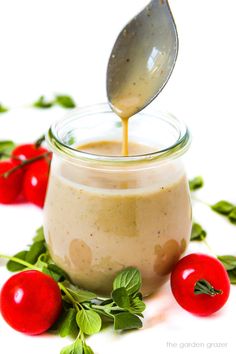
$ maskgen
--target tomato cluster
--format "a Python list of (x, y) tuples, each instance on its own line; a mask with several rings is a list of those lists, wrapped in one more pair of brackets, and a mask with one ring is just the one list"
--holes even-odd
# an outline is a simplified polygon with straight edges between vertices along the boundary
[(51, 155), (48, 150), (42, 147), (38, 147), (34, 144), (26, 144), (17, 146), (12, 152), (9, 160), (0, 161), (0, 203), (8, 204), (17, 202), (17, 201), (21, 200), (30, 202), (40, 207), (43, 207), (45, 198), (50, 167)]

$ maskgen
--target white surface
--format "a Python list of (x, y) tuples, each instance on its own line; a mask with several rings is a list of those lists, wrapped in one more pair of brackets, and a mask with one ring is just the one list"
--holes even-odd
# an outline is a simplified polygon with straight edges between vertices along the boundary
[[(80, 106), (106, 100), (105, 87), (105, 73), (107, 60), (113, 43), (120, 29), (148, 1), (138, 0), (93, 0), (89, 1), (67, 0), (20, 0), (0, 0), (0, 41), (1, 45), (0, 68), (0, 102), (13, 107), (9, 113), (0, 115), (0, 139), (13, 139), (20, 142), (31, 141), (47, 129), (50, 123), (63, 115), (64, 111), (58, 108), (42, 111), (29, 108), (19, 108), (29, 104), (42, 94), (50, 95), (56, 92), (72, 94)], [(225, 197), (236, 203), (235, 182), (236, 178), (235, 159), (235, 125), (236, 114), (235, 101), (236, 57), (235, 42), (236, 24), (235, 19), (236, 7), (235, 0), (209, 0), (205, 1), (193, 0), (169, 0), (177, 23), (180, 40), (180, 50), (177, 64), (170, 81), (153, 106), (169, 111), (186, 121), (192, 131), (193, 139), (192, 147), (186, 159), (186, 163), (190, 178), (196, 174), (202, 174), (207, 184), (198, 196), (211, 203)], [(106, 332), (93, 337), (89, 341), (96, 354), (134, 353), (139, 354), (145, 352), (162, 353), (235, 353), (236, 286), (232, 288), (230, 298), (224, 309), (210, 318), (199, 318), (191, 315), (178, 307), (171, 294), (168, 283), (153, 300), (148, 301), (147, 313), (143, 330), (120, 336)], [(42, 224), (42, 212), (34, 206), (0, 206), (0, 252), (11, 254), (21, 249), (30, 242), (35, 229)], [(0, 336), (1, 348), (7, 348), (8, 353), (58, 354), (60, 349), (67, 341), (52, 336), (28, 337), (15, 332), (0, 319)], [(215, 252), (223, 254), (236, 254), (236, 227), (230, 225), (222, 218), (214, 214), (207, 208), (199, 204), (194, 207), (194, 216), (208, 231), (208, 241)], [(209, 252), (204, 245), (192, 244), (188, 252), (199, 250)], [(0, 272), (0, 286), (9, 275), (2, 266)], [(226, 343), (226, 348), (209, 347), (208, 343)], [(192, 347), (196, 343), (199, 347)]]

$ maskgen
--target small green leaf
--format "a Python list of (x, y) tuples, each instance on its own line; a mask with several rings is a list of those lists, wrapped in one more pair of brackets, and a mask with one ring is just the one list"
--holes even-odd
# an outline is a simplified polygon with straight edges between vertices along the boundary
[(38, 100), (33, 103), (33, 106), (37, 108), (45, 109), (50, 108), (52, 107), (54, 103), (53, 101), (49, 101), (45, 99), (45, 96), (41, 95), (43, 96), (40, 96)]
[(228, 220), (229, 219), (231, 223), (236, 224), (236, 207), (234, 207), (228, 216)]
[(45, 253), (46, 249), (44, 241), (36, 241), (38, 242), (34, 242), (30, 247), (29, 251), (27, 252), (25, 260), (29, 263), (31, 264), (35, 264), (38, 259), (39, 256), (43, 253)]
[(231, 270), (236, 269), (236, 257), (234, 256), (229, 255), (225, 255), (223, 256), (219, 256), (217, 257), (221, 262), (225, 268), (227, 270)]
[(4, 106), (0, 103), (0, 113), (4, 113), (8, 111), (9, 109), (8, 108)]
[(129, 312), (136, 314), (143, 314), (141, 313), (145, 310), (146, 306), (144, 302), (143, 302), (138, 296), (133, 299), (131, 299), (131, 303), (130, 305)]
[(190, 191), (194, 191), (203, 187), (204, 183), (203, 178), (200, 176), (198, 176), (193, 179), (189, 181), (189, 183)]
[(207, 235), (207, 232), (203, 229), (201, 225), (197, 223), (193, 223), (192, 228), (190, 241), (201, 241), (205, 239)]
[(61, 106), (65, 108), (72, 108), (76, 107), (74, 100), (70, 96), (66, 95), (57, 95), (55, 98), (55, 103), (56, 103)]
[[(50, 276), (57, 282), (58, 282), (65, 279), (64, 273), (63, 271), (59, 272), (58, 267), (56, 265), (52, 264), (46, 265), (47, 265), (42, 267), (42, 272)], [(38, 261), (37, 264), (38, 266)]]
[(122, 330), (137, 329), (142, 327), (142, 322), (139, 318), (139, 317), (133, 314), (124, 312), (122, 313), (121, 313), (114, 315), (114, 329), (117, 330)]
[(48, 270), (58, 274), (60, 277), (60, 281), (67, 279), (68, 277), (67, 273), (62, 269), (55, 264), (51, 263), (48, 266)]
[(232, 203), (222, 200), (211, 206), (211, 209), (220, 214), (225, 215), (229, 215), (234, 208), (234, 205)]
[(83, 354), (83, 344), (81, 340), (80, 339), (76, 339), (76, 341), (72, 344), (66, 347), (61, 350), (60, 354)]
[(13, 150), (15, 147), (16, 146), (14, 142), (9, 140), (4, 140), (6, 141), (0, 141), (0, 159), (10, 158), (7, 156), (10, 155)]
[(60, 325), (59, 330), (59, 335), (62, 337), (71, 336), (75, 335), (76, 332), (78, 332), (78, 329), (76, 321), (76, 311), (74, 308), (70, 308), (67, 312), (63, 320)]
[(83, 354), (94, 354), (94, 353), (91, 347), (89, 346), (84, 342), (83, 345), (83, 350), (84, 350)]
[(81, 303), (87, 301), (89, 301), (96, 298), (97, 296), (96, 294), (89, 291), (83, 290), (75, 287), (74, 286), (72, 290), (71, 287), (67, 287), (67, 289), (73, 297), (76, 302)]
[[(7, 269), (12, 272), (17, 272), (22, 270), (26, 268), (28, 268), (27, 267), (11, 260), (9, 260), (6, 265)], [(15, 257), (22, 260), (26, 260), (26, 256), (28, 252), (29, 251), (23, 250), (14, 255), (14, 257)]]
[(228, 274), (230, 279), (230, 283), (234, 285), (236, 284), (236, 269), (232, 270), (228, 270), (227, 272)]
[(33, 237), (33, 242), (45, 241), (43, 226), (42, 226), (36, 230), (36, 234), (34, 238)]
[(113, 285), (113, 290), (123, 287), (127, 290), (128, 294), (131, 295), (138, 291), (140, 291), (139, 290), (141, 286), (141, 276), (140, 272), (137, 268), (133, 268), (131, 267), (124, 270), (123, 270), (117, 274), (114, 280)]
[(91, 335), (96, 333), (100, 331), (102, 323), (101, 318), (95, 311), (91, 310), (86, 310), (82, 309), (77, 313), (76, 318), (77, 324), (82, 332), (88, 335)]
[(112, 292), (112, 297), (115, 303), (121, 308), (125, 309), (129, 308), (130, 304), (130, 301), (129, 296), (127, 290), (123, 287), (119, 288), (118, 288)]

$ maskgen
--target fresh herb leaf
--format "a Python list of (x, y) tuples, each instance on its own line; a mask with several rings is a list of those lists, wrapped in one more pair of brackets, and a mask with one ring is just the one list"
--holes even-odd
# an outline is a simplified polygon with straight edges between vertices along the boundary
[(113, 290), (124, 287), (127, 291), (129, 295), (131, 295), (138, 291), (140, 291), (139, 290), (141, 286), (141, 275), (139, 270), (135, 268), (130, 267), (118, 273), (115, 278), (113, 284)]
[(8, 111), (9, 109), (8, 108), (4, 106), (0, 103), (0, 113), (4, 113)]
[(57, 282), (65, 280), (67, 278), (68, 278), (67, 274), (60, 268), (57, 265), (53, 264), (45, 264), (47, 265), (42, 267), (42, 272), (49, 275), (50, 276)]
[(114, 329), (117, 330), (122, 330), (137, 329), (142, 327), (142, 321), (136, 315), (129, 313), (128, 313), (124, 312), (126, 313), (121, 313), (114, 315)]
[(142, 316), (142, 312), (145, 310), (146, 306), (144, 302), (137, 296), (135, 298), (131, 299), (131, 303), (130, 305), (129, 312), (136, 314), (140, 316)]
[(227, 271), (230, 279), (230, 283), (234, 285), (236, 284), (236, 269), (231, 270)]
[(227, 272), (230, 279), (231, 284), (236, 284), (236, 256), (228, 255), (225, 255), (221, 256), (217, 256), (217, 257), (223, 265)]
[(76, 310), (73, 308), (69, 308), (69, 309), (66, 313), (64, 318), (60, 325), (59, 330), (59, 335), (62, 337), (70, 336), (74, 336), (74, 334), (78, 332), (78, 329), (76, 321)]
[(83, 303), (83, 302), (92, 300), (96, 298), (97, 296), (95, 293), (81, 289), (78, 288), (74, 286), (68, 286), (68, 282), (64, 282), (65, 286), (67, 290), (73, 298), (77, 303)]
[(130, 307), (130, 302), (129, 295), (127, 291), (124, 287), (120, 287), (122, 288), (118, 288), (112, 292), (112, 298), (117, 305), (121, 308), (126, 309)]
[(225, 215), (229, 215), (232, 211), (234, 209), (234, 205), (231, 203), (227, 201), (222, 200), (211, 206), (211, 209), (220, 214)]
[(81, 339), (76, 339), (76, 341), (72, 344), (66, 347), (61, 350), (60, 354), (83, 354), (83, 344)]
[(202, 241), (206, 238), (207, 234), (207, 232), (203, 229), (201, 225), (197, 223), (193, 223), (192, 228), (190, 241)]
[(83, 346), (83, 351), (84, 349), (83, 354), (94, 354), (94, 353), (90, 346), (88, 346), (84, 341)]
[(200, 176), (198, 176), (189, 181), (190, 192), (191, 191), (196, 191), (198, 189), (202, 188), (204, 184), (203, 178)]
[(236, 257), (231, 255), (222, 255), (224, 256), (219, 256), (217, 257), (221, 262), (222, 263), (226, 270), (231, 270), (236, 269)]
[(29, 251), (27, 252), (25, 260), (29, 263), (31, 264), (35, 264), (37, 261), (39, 256), (46, 251), (45, 242), (43, 241), (36, 241), (38, 242), (34, 242), (30, 247)]
[(45, 96), (41, 95), (43, 96), (40, 96), (38, 100), (33, 103), (33, 106), (37, 108), (43, 109), (47, 109), (52, 107), (54, 105), (54, 101), (50, 101), (45, 99)]
[(234, 207), (231, 211), (228, 216), (229, 221), (234, 224), (236, 224), (236, 207)]
[(9, 140), (5, 140), (7, 141), (0, 141), (0, 159), (8, 158), (11, 153), (15, 147), (16, 146), (14, 142)]
[(55, 99), (55, 103), (65, 108), (75, 108), (76, 106), (74, 101), (71, 96), (65, 95), (56, 95)]
[(101, 318), (98, 313), (97, 313), (93, 310), (86, 310), (82, 309), (77, 313), (76, 318), (77, 324), (82, 332), (88, 335), (91, 335), (99, 332), (101, 328), (102, 324), (102, 322)]
[(36, 234), (34, 238), (33, 237), (33, 242), (44, 241), (45, 241), (43, 226), (41, 227), (36, 230)]
[[(26, 268), (27, 267), (23, 265), (11, 260), (9, 260), (6, 266), (9, 271), (13, 272), (17, 272), (22, 270)], [(19, 252), (13, 256), (19, 259), (24, 260), (26, 259), (26, 254), (27, 256), (28, 251), (24, 250), (24, 251)]]

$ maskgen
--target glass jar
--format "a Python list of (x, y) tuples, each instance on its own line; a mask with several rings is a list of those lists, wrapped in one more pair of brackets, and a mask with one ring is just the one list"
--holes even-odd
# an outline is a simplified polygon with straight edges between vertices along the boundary
[(48, 133), (47, 140), (53, 154), (50, 176), (44, 211), (44, 231), (50, 254), (55, 263), (67, 272), (73, 282), (86, 289), (105, 295), (110, 292), (115, 274), (122, 269), (131, 266), (136, 267), (141, 271), (143, 280), (142, 291), (144, 295), (152, 294), (166, 279), (172, 268), (186, 248), (189, 241), (191, 228), (191, 207), (188, 183), (181, 158), (189, 146), (190, 139), (188, 129), (172, 115), (158, 112), (154, 113), (140, 113), (130, 119), (129, 126), (129, 143), (134, 144), (142, 144), (145, 153), (126, 157), (120, 156), (106, 156), (93, 152), (85, 152), (80, 146), (90, 143), (121, 142), (122, 130), (120, 119), (112, 112), (108, 104), (102, 104), (72, 111), (63, 119), (53, 124)]

